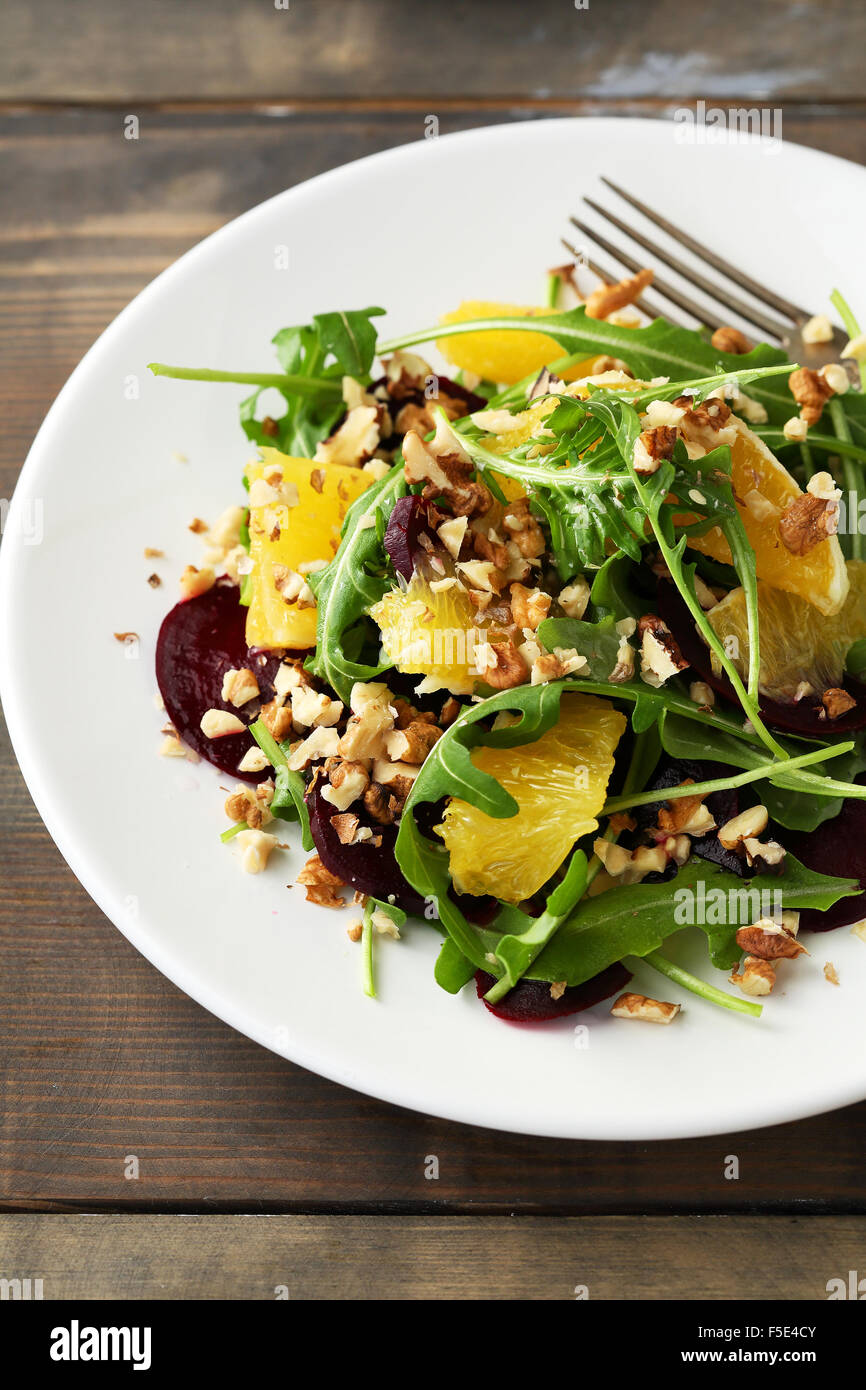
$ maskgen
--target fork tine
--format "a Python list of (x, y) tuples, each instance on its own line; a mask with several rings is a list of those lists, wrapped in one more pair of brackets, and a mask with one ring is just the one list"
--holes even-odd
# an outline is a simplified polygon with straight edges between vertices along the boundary
[[(579, 250), (565, 238), (561, 238), (561, 243), (578, 263), (586, 265), (593, 274), (603, 281), (613, 284), (619, 278), (617, 274), (607, 269), (597, 261), (591, 258), (584, 252)], [(654, 320), (662, 315), (662, 309), (657, 309), (647, 300), (644, 295), (633, 302), (647, 317)], [(664, 317), (680, 326), (686, 326), (677, 317), (665, 312)]]
[(711, 281), (590, 198), (584, 198), (584, 202), (596, 212), (644, 248), (714, 299), (755, 326), (763, 333), (774, 337), (780, 341), (787, 330), (784, 325), (768, 317), (761, 311), (752, 307), (737, 296)]
[(750, 277), (716, 253), (710, 250), (612, 181), (602, 176), (602, 182), (669, 235), (762, 302), (798, 324), (808, 320), (811, 316), (807, 310), (770, 290)]
[[(702, 324), (714, 330), (725, 325), (724, 321), (709, 310), (704, 308), (660, 276), (654, 275), (653, 284), (657, 291)], [(634, 272), (638, 271), (642, 268), (641, 263), (625, 251), (611, 243), (599, 232), (572, 216), (569, 220), (585, 235), (618, 261)]]

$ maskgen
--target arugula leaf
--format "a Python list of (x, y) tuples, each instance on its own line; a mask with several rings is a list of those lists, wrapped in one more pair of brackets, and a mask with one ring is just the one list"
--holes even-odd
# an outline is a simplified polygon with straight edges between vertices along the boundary
[(305, 800), (305, 784), (301, 774), (288, 768), (289, 740), (283, 745), (278, 744), (262, 720), (258, 718), (248, 729), (275, 770), (275, 790), (270, 808), (274, 817), (287, 821), (298, 821), (301, 827), (303, 847), (307, 852), (315, 848), (311, 832), (309, 815)]
[(368, 376), (376, 350), (377, 330), (370, 321), (373, 317), (383, 315), (386, 311), (380, 307), (372, 307), (364, 310), (331, 312), (315, 315), (313, 320), (318, 336), (319, 347), (324, 357), (334, 359), (328, 363), (327, 370), (338, 370), (340, 374), (362, 379)]
[(386, 558), (380, 535), (381, 527), (359, 527), (360, 517), (376, 513), (386, 520), (397, 500), (407, 492), (402, 461), (399, 457), (389, 473), (359, 496), (348, 510), (344, 523), (341, 544), (333, 560), (323, 569), (307, 577), (317, 599), (317, 649), (306, 662), (307, 669), (331, 686), (346, 704), (354, 682), (373, 680), (392, 664), (388, 661), (376, 663), (357, 660), (364, 645), (363, 623), (370, 608), (384, 596), (392, 583), (385, 572)]
[(528, 924), (519, 934), (506, 934), (500, 938), (495, 949), (495, 955), (503, 972), (502, 976), (484, 997), (490, 1003), (497, 1002), (516, 985), (542, 950), (547, 946), (582, 896), (587, 886), (587, 859), (582, 850), (575, 850), (564, 878), (548, 897), (544, 912), (537, 919), (528, 919)]
[(620, 637), (616, 630), (616, 619), (611, 615), (595, 623), (566, 617), (542, 620), (537, 631), (538, 639), (549, 652), (557, 648), (573, 649), (586, 658), (587, 665), (575, 674), (577, 678), (586, 677), (593, 679), (607, 680), (616, 666)]
[[(618, 888), (582, 902), (531, 967), (531, 977), (553, 981), (566, 980), (568, 985), (580, 984), (627, 955), (643, 956), (659, 948), (665, 939), (686, 925), (699, 925), (707, 937), (711, 960), (718, 968), (727, 969), (737, 961), (741, 953), (734, 938), (744, 915), (755, 921), (761, 902), (781, 901), (783, 908), (826, 908), (841, 897), (857, 893), (857, 881), (814, 874), (788, 854), (784, 875), (761, 874), (748, 881), (706, 862), (692, 859), (669, 881)], [(704, 885), (703, 901), (706, 907), (711, 890), (720, 889), (725, 898), (713, 897), (719, 913), (699, 912), (700, 900), (695, 891), (701, 881)], [(715, 915), (732, 920), (687, 922), (684, 918), (693, 894), (694, 917)]]

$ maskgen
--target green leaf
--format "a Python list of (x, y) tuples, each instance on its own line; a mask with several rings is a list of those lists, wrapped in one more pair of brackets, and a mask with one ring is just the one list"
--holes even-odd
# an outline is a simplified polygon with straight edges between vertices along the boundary
[[(854, 881), (813, 874), (788, 854), (784, 875), (763, 874), (746, 881), (712, 864), (691, 859), (672, 880), (613, 889), (597, 897), (584, 900), (532, 966), (529, 976), (552, 981), (565, 980), (568, 985), (580, 984), (627, 955), (642, 957), (659, 948), (664, 940), (687, 925), (698, 925), (706, 934), (713, 965), (726, 970), (741, 956), (735, 940), (737, 928), (762, 916), (761, 904), (781, 903), (783, 908), (828, 907), (840, 897), (856, 894), (858, 886)], [(721, 921), (695, 920), (719, 915)], [(701, 883), (703, 894), (696, 892)]]
[(307, 669), (331, 686), (345, 703), (349, 701), (352, 685), (357, 681), (371, 681), (389, 667), (389, 662), (358, 661), (357, 657), (364, 643), (363, 626), (370, 608), (381, 599), (392, 585), (386, 573), (386, 558), (380, 537), (380, 527), (359, 527), (360, 517), (376, 512), (387, 518), (397, 499), (407, 492), (402, 462), (398, 459), (391, 471), (360, 495), (347, 512), (340, 546), (329, 566), (307, 577), (317, 599), (317, 641), (315, 653), (307, 660)]
[(384, 308), (372, 307), (364, 310), (334, 312), (315, 315), (312, 321), (316, 328), (323, 359), (332, 358), (328, 365), (329, 370), (338, 370), (341, 375), (349, 375), (358, 379), (367, 379), (376, 349), (377, 331), (370, 319), (385, 314)]
[(489, 1003), (497, 1002), (514, 987), (526, 973), (538, 955), (548, 944), (584, 893), (587, 883), (587, 859), (582, 850), (575, 850), (568, 869), (562, 881), (549, 895), (544, 912), (537, 918), (528, 920), (528, 924), (519, 934), (506, 934), (499, 939), (494, 953), (503, 972), (501, 977), (485, 996)]
[(585, 677), (600, 680), (608, 680), (617, 663), (620, 637), (616, 630), (616, 619), (611, 615), (595, 623), (566, 617), (543, 620), (538, 628), (538, 638), (547, 651), (552, 651), (556, 648), (574, 649), (587, 660), (587, 665), (576, 673), (577, 678)]

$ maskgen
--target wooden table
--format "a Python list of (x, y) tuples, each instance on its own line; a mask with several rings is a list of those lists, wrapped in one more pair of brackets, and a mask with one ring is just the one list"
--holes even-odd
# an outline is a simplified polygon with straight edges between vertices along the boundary
[[(33, 1263), (55, 1293), (270, 1297), (280, 1268), (290, 1271), (295, 1296), (428, 1295), (566, 1297), (588, 1269), (596, 1296), (724, 1295), (823, 1297), (826, 1278), (862, 1265), (864, 1105), (772, 1130), (685, 1143), (597, 1144), (535, 1140), (439, 1122), (356, 1095), (264, 1051), (203, 1011), (146, 963), (98, 911), (61, 860), (34, 810), (6, 741), (0, 763), (0, 1086), (0, 1273)], [(701, 7), (595, 0), (583, 11), (565, 2), (410, 5), (292, 0), (287, 10), (263, 0), (84, 0), (61, 7), (6, 0), (0, 63), (0, 131), (3, 264), (0, 279), (0, 496), (7, 496), (47, 406), (87, 347), (142, 286), (193, 243), (253, 204), (314, 174), (367, 153), (420, 138), (426, 114), (437, 114), (442, 131), (564, 113), (667, 115), (700, 97), (728, 107), (762, 103), (783, 110), (784, 137), (862, 161), (866, 148), (862, 71), (864, 12), (858, 0), (762, 5), (733, 0), (717, 23)], [(140, 140), (123, 139), (123, 119), (138, 115)], [(439, 1156), (439, 1180), (425, 1179), (425, 1158)], [(739, 1180), (724, 1176), (730, 1154), (739, 1157)], [(127, 1177), (129, 1154), (139, 1157), (139, 1178)], [(159, 1214), (189, 1212), (182, 1227)]]

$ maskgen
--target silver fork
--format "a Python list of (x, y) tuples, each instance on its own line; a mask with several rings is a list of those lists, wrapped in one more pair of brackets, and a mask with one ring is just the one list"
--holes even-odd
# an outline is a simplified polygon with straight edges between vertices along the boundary
[[(849, 337), (843, 330), (833, 327), (833, 340), (815, 344), (804, 342), (801, 329), (813, 316), (809, 311), (765, 287), (609, 179), (603, 177), (602, 182), (639, 213), (711, 267), (782, 317), (773, 317), (683, 261), (635, 227), (587, 196), (583, 200), (590, 208), (634, 242), (756, 330), (759, 339), (782, 346), (792, 361), (814, 369), (839, 360)], [(702, 305), (670, 281), (654, 273), (652, 289), (713, 331), (728, 324), (728, 320)], [(572, 215), (570, 222), (587, 238), (632, 272), (640, 270), (644, 264), (586, 223)], [(564, 247), (604, 281), (615, 282), (621, 276), (612, 274), (562, 237)], [(652, 319), (661, 316), (682, 324), (668, 309), (655, 307), (654, 301), (642, 296), (635, 304)], [(855, 363), (849, 358), (843, 362), (855, 384), (860, 384)]]

